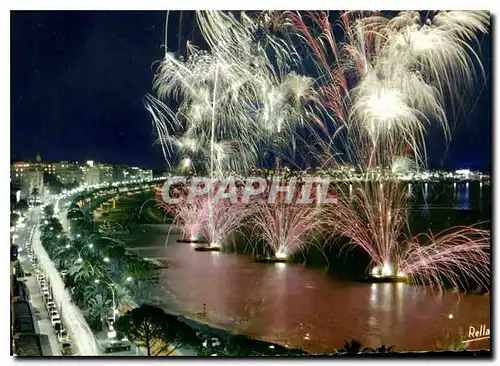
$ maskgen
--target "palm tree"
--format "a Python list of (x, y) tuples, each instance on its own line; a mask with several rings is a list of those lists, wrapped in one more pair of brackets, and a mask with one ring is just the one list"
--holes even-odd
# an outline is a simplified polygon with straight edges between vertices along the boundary
[(69, 269), (69, 275), (73, 277), (74, 282), (78, 282), (82, 280), (87, 281), (93, 278), (97, 278), (101, 276), (102, 272), (102, 266), (98, 262), (94, 264), (90, 263), (90, 261), (82, 258), (82, 261), (76, 261)]
[(43, 211), (45, 216), (48, 218), (52, 218), (54, 215), (54, 206), (51, 204), (50, 204), (46, 206)]
[(389, 353), (393, 352), (393, 346), (386, 347), (384, 344), (380, 346), (375, 350), (379, 353)]
[(352, 339), (349, 343), (346, 339), (344, 345), (345, 346), (341, 349), (337, 351), (340, 353), (360, 353), (362, 350), (362, 344), (358, 340)]
[(126, 270), (127, 268), (127, 264), (124, 258), (114, 258), (106, 265), (105, 270), (106, 273), (110, 278), (113, 282), (121, 282), (124, 278), (128, 277), (127, 274)]
[(86, 207), (81, 208), (77, 205), (73, 205), (68, 211), (67, 217), (72, 223), (71, 227), (75, 232), (78, 231), (82, 235), (89, 235), (96, 232), (97, 228), (93, 218), (92, 212)]
[(127, 302), (126, 300), (131, 298), (131, 293), (129, 288), (125, 287), (127, 285), (120, 285), (116, 284), (114, 287), (115, 291), (115, 300), (118, 305), (123, 304)]
[(34, 199), (34, 204), (38, 201), (36, 200), (39, 195), (39, 188), (35, 187), (32, 190), (31, 196), (32, 195)]
[(68, 250), (66, 246), (69, 242), (66, 236), (62, 236), (58, 239), (56, 235), (56, 238), (50, 242), (51, 243), (47, 246), (44, 245), (49, 253), (50, 258), (54, 260), (58, 260), (62, 262), (65, 262), (72, 259), (68, 254)]
[(103, 332), (106, 328), (106, 320), (112, 310), (111, 300), (104, 295), (99, 293), (92, 298), (88, 301), (89, 307), (89, 312), (90, 316), (97, 320), (98, 318), (101, 322), (101, 329)]
[(95, 295), (100, 293), (100, 291), (101, 287), (93, 281), (89, 282), (91, 283), (85, 283), (82, 290), (83, 304), (88, 304), (89, 302)]

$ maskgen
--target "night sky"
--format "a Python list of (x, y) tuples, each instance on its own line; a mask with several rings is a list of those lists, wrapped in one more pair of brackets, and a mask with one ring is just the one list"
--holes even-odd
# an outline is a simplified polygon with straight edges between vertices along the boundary
[[(163, 59), (166, 12), (11, 12), (11, 159), (34, 160), (38, 151), (44, 161), (74, 160), (83, 161), (89, 159), (112, 163), (122, 163), (151, 168), (163, 168), (164, 162), (160, 148), (154, 144), (155, 136), (150, 117), (143, 105), (144, 95), (150, 92), (156, 61)], [(481, 49), (487, 80), (475, 88), (470, 99), (456, 116), (449, 116), (451, 121), (456, 121), (452, 142), (448, 144), (439, 130), (430, 129), (426, 143), (430, 167), (453, 169), (463, 167), (491, 171), (491, 36), (481, 37)], [(201, 40), (192, 12), (182, 12), (182, 27), (179, 27), (180, 12), (170, 12), (168, 38), (169, 51), (176, 52), (179, 44), (183, 46), (188, 39), (199, 45)]]

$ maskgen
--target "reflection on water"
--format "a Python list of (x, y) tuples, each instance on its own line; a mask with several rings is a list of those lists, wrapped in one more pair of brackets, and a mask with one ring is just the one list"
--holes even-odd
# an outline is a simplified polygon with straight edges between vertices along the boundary
[[(393, 345), (400, 351), (442, 349), (450, 346), (452, 341), (457, 342), (461, 329), (466, 333), (470, 326), (490, 325), (490, 296), (456, 294), (450, 291), (440, 294), (427, 288), (402, 284), (370, 284), (334, 280), (322, 271), (296, 265), (255, 263), (249, 256), (218, 252), (196, 252), (191, 244), (176, 243), (177, 235), (171, 235), (165, 247), (165, 233), (157, 233), (146, 242), (139, 241), (145, 247), (158, 246), (158, 251), (144, 256), (168, 257), (168, 268), (162, 272), (162, 283), (170, 292), (165, 292), (163, 297), (170, 300), (167, 307), (189, 316), (201, 312), (205, 302), (208, 315), (202, 320), (234, 332), (247, 334), (253, 337), (304, 349), (310, 352), (328, 352), (343, 346), (344, 340), (358, 339), (367, 347), (376, 347), (382, 344)], [(489, 219), (489, 209), (490, 187), (476, 183), (440, 184), (408, 184), (408, 192), (414, 205), (420, 209), (423, 202), (434, 218), (423, 222), (419, 232), (431, 227), (427, 221), (444, 225), (469, 224), (473, 222), (457, 222), (452, 220), (462, 220), (462, 216), (450, 217), (456, 210), (486, 209), (479, 217)], [(489, 339), (469, 344), (472, 349), (489, 348)]]
[(423, 198), (423, 202), (422, 215), (428, 217), (429, 215), (429, 203), (428, 196), (429, 198), (428, 189), (428, 184), (426, 181), (424, 184)]
[(469, 190), (469, 184), (468, 182), (464, 184), (460, 184), (458, 196), (457, 203), (458, 208), (462, 210), (470, 210), (471, 208), (471, 204)]
[(442, 183), (424, 183), (408, 183), (408, 194), (411, 198), (410, 201), (417, 205), (423, 215), (428, 216), (430, 211), (437, 209), (441, 210), (449, 208), (465, 211), (475, 211), (482, 212), (486, 215), (485, 220), (490, 219), (488, 217), (491, 205), (490, 186), (482, 182), (464, 182)]
[[(490, 324), (489, 296), (472, 295), (466, 296), (449, 292), (438, 294), (426, 288), (402, 284), (370, 284), (354, 282), (340, 282), (329, 277), (322, 271), (289, 264), (269, 264), (255, 263), (248, 256), (229, 253), (207, 252), (195, 252), (191, 245), (176, 243), (173, 236), (163, 255), (169, 258), (169, 268), (164, 271), (162, 281), (173, 293), (182, 313), (192, 316), (201, 310), (204, 302), (208, 314), (205, 320), (214, 325), (262, 339), (304, 349), (310, 352), (326, 352), (342, 347), (344, 340), (358, 339), (366, 346), (394, 345), (397, 351), (438, 349), (437, 343), (449, 333), (458, 335), (459, 328), (467, 329), (470, 324)], [(471, 344), (471, 348), (489, 348), (488, 340)], [(450, 312), (454, 314), (453, 319), (449, 319)]]

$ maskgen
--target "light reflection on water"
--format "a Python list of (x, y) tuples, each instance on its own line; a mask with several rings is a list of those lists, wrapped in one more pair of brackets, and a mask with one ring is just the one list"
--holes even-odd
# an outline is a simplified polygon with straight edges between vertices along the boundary
[[(202, 304), (206, 303), (207, 316), (205, 320), (214, 325), (262, 339), (305, 349), (310, 352), (326, 352), (342, 347), (344, 340), (359, 339), (364, 346), (377, 347), (383, 344), (395, 346), (396, 350), (421, 350), (438, 349), (437, 342), (444, 337), (445, 331), (458, 334), (459, 326), (466, 330), (470, 324), (490, 324), (489, 296), (475, 295), (466, 296), (448, 292), (440, 294), (425, 288), (401, 283), (388, 283), (370, 284), (354, 282), (340, 282), (329, 277), (322, 271), (284, 263), (269, 264), (255, 263), (247, 256), (220, 252), (196, 252), (190, 245), (177, 243), (173, 240), (167, 247), (163, 256), (167, 256), (172, 264), (163, 274), (164, 285), (172, 291), (183, 313), (190, 316), (201, 311)], [(489, 342), (483, 341), (471, 344), (472, 348), (489, 348)], [(447, 317), (450, 313), (455, 314), (452, 320)]]
[[(165, 295), (165, 299), (175, 299), (177, 310), (189, 316), (199, 313), (205, 302), (208, 315), (204, 320), (216, 326), (262, 339), (305, 349), (310, 352), (327, 352), (343, 346), (344, 340), (358, 339), (367, 347), (377, 347), (382, 344), (393, 345), (400, 351), (442, 349), (444, 345), (439, 345), (450, 333), (455, 341), (461, 328), (467, 332), (468, 326), (490, 325), (490, 296), (466, 295), (449, 292), (440, 294), (429, 289), (400, 283), (394, 284), (370, 284), (354, 282), (340, 282), (329, 277), (322, 271), (284, 263), (266, 264), (253, 262), (249, 256), (218, 252), (195, 252), (192, 245), (177, 243), (175, 234), (170, 237), (164, 251), (165, 236), (164, 232), (151, 240), (157, 242), (161, 252), (147, 256), (168, 257), (169, 267), (162, 274), (162, 284), (171, 291), (171, 296)], [(490, 190), (487, 186), (460, 184), (448, 185), (447, 205), (460, 209), (482, 208), (482, 199), (490, 197)], [(424, 205), (435, 205), (433, 199), (440, 191), (431, 184), (427, 187), (415, 184), (407, 188), (421, 203), (425, 193)], [(489, 348), (489, 340), (469, 344), (472, 349)], [(156, 243), (144, 243), (145, 247)]]

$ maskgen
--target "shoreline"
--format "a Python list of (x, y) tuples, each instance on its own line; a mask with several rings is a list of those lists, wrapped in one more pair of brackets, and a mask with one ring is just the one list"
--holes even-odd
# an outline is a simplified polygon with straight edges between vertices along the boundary
[(245, 336), (249, 341), (267, 345), (267, 347), (272, 346), (274, 350), (278, 350), (290, 352), (293, 354), (297, 354), (310, 355), (307, 351), (298, 348), (288, 347), (284, 344), (268, 341), (243, 332), (236, 331), (229, 328), (229, 326), (210, 321), (209, 315), (190, 311), (186, 311), (186, 307), (175, 299), (171, 291), (168, 287), (165, 287), (165, 291), (166, 295), (162, 297), (160, 301), (156, 301), (152, 299), (158, 307), (162, 308), (167, 314), (176, 316), (183, 322), (195, 330), (207, 333), (209, 328), (213, 337), (217, 337), (227, 344), (229, 338), (237, 336)]

